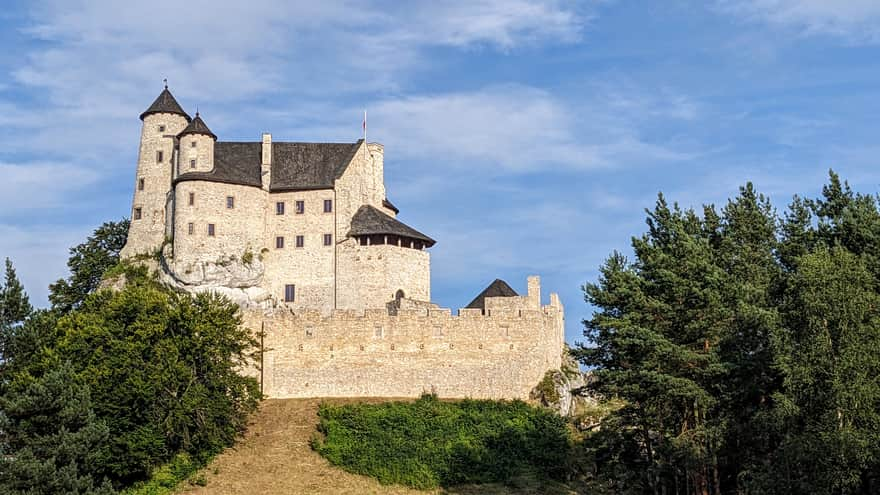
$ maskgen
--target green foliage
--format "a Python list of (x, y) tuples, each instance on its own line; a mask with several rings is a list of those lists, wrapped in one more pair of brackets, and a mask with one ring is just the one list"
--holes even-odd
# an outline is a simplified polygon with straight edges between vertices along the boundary
[(106, 480), (99, 484), (97, 475), (108, 456), (108, 428), (104, 422), (96, 418), (88, 387), (82, 385), (69, 362), (50, 368), (43, 376), (34, 376), (28, 373), (19, 373), (6, 385), (0, 398), (0, 436), (3, 448), (0, 454), (0, 492), (7, 494), (109, 494), (114, 492)]
[(70, 249), (70, 257), (67, 264), (71, 275), (66, 279), (60, 279), (55, 283), (50, 285), (50, 292), (49, 299), (53, 308), (61, 312), (65, 313), (80, 306), (88, 295), (97, 289), (105, 272), (119, 263), (119, 254), (126, 242), (130, 220), (124, 219), (117, 222), (107, 222), (103, 224), (83, 243)]
[(225, 299), (212, 294), (189, 295), (167, 291), (144, 274), (145, 268), (129, 270), (126, 288), (119, 292), (102, 291), (88, 297), (80, 309), (58, 321), (59, 341), (53, 351), (74, 361), (84, 382), (91, 388), (98, 416), (106, 420), (111, 432), (111, 455), (102, 466), (107, 476), (123, 484), (148, 477), (153, 467), (167, 461), (178, 451), (188, 452), (197, 457), (210, 455), (229, 445), (244, 427), (247, 413), (253, 410), (259, 397), (258, 385), (254, 379), (241, 376), (236, 371), (245, 364), (256, 344), (246, 329), (242, 328), (237, 306)]
[(625, 405), (605, 418), (599, 431), (589, 436), (584, 445), (597, 473), (596, 488), (611, 493), (721, 493), (864, 494), (880, 491), (880, 341), (880, 211), (876, 197), (856, 194), (832, 172), (821, 199), (807, 200), (796, 197), (780, 219), (768, 201), (749, 184), (719, 212), (712, 206), (703, 207), (702, 215), (667, 204), (662, 195), (648, 217), (648, 233), (633, 240), (634, 260), (613, 252), (602, 268), (598, 282), (584, 286), (586, 300), (597, 309), (584, 326), (592, 344), (574, 351), (583, 363), (594, 368), (593, 391), (622, 400)]
[[(171, 495), (180, 483), (190, 478), (204, 465), (206, 461), (198, 461), (186, 453), (178, 453), (170, 461), (153, 471), (152, 475), (149, 480), (137, 483), (121, 493), (124, 495)], [(205, 486), (201, 482), (197, 482), (201, 486)]]
[(363, 404), (340, 406), (321, 406), (319, 431), (325, 436), (314, 440), (312, 447), (332, 463), (352, 472), (373, 476), (384, 484), (397, 483), (419, 488), (428, 488), (469, 483), (504, 482), (526, 471), (536, 471), (549, 477), (561, 477), (566, 471), (566, 463), (571, 447), (571, 440), (563, 419), (557, 415), (518, 401), (508, 402), (481, 400), (466, 400), (458, 402), (442, 402), (431, 396), (425, 396), (412, 403), (392, 402), (375, 405)]
[(535, 388), (539, 396), (548, 404), (558, 404), (561, 399), (555, 384), (555, 378), (556, 370), (548, 370), (541, 381)]
[(33, 311), (26, 293), (21, 283), (18, 279), (12, 262), (6, 257), (4, 278), (0, 286), (0, 369), (2, 369), (5, 361), (9, 359), (7, 348), (12, 345), (11, 341), (16, 330)]
[(60, 311), (38, 311), (3, 332), (4, 352), (0, 377), (0, 493), (22, 494), (65, 493), (77, 494), (108, 493), (154, 475), (154, 481), (146, 487), (169, 487), (189, 475), (220, 450), (231, 444), (244, 428), (247, 414), (254, 410), (260, 396), (257, 381), (237, 374), (257, 345), (242, 324), (237, 306), (220, 296), (203, 294), (196, 296), (174, 292), (160, 286), (144, 267), (122, 264), (112, 270), (125, 277), (126, 285), (121, 291), (102, 290), (86, 295), (77, 308), (63, 315)]

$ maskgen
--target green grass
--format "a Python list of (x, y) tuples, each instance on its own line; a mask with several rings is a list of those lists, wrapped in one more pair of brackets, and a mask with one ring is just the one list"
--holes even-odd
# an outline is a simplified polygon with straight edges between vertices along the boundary
[(174, 457), (167, 463), (153, 471), (149, 480), (138, 483), (122, 492), (122, 495), (169, 495), (173, 493), (178, 485), (189, 478), (191, 483), (202, 486), (207, 483), (204, 475), (194, 476), (206, 463), (206, 461), (199, 461), (184, 453), (180, 453)]
[(319, 409), (319, 431), (323, 434), (313, 438), (312, 447), (332, 463), (349, 471), (373, 477), (385, 484), (397, 483), (421, 489), (479, 483), (507, 482), (525, 473), (550, 479), (565, 476), (572, 440), (564, 420), (554, 413), (530, 406), (520, 401), (465, 400), (454, 402), (440, 401), (430, 395), (411, 403), (397, 402), (335, 406), (322, 405)]

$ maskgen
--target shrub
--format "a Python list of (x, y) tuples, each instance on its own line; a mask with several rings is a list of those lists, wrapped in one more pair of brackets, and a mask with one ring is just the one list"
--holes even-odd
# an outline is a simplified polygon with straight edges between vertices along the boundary
[(321, 405), (319, 431), (324, 435), (313, 440), (312, 447), (332, 463), (349, 471), (374, 477), (384, 484), (398, 483), (421, 489), (470, 483), (506, 482), (515, 476), (527, 472), (535, 472), (542, 476), (558, 478), (564, 475), (571, 446), (571, 438), (563, 419), (554, 413), (530, 406), (520, 401), (465, 400), (456, 402), (444, 402), (427, 395), (412, 403), (393, 402), (375, 405), (361, 404), (338, 406)]

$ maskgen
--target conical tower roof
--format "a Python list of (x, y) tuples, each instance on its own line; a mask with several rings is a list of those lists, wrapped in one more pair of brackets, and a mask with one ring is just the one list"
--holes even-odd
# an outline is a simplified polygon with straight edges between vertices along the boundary
[(164, 89), (150, 107), (139, 116), (142, 121), (147, 115), (158, 113), (169, 113), (181, 115), (189, 122), (192, 121), (190, 117), (182, 108), (173, 96), (166, 85)]
[(178, 134), (178, 138), (190, 134), (201, 134), (210, 136), (216, 141), (217, 137), (207, 126), (201, 118), (197, 110), (195, 117), (183, 131)]

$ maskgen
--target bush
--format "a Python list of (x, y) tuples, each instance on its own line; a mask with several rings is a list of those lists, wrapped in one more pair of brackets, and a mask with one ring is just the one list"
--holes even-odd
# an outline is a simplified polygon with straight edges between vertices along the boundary
[(470, 483), (506, 482), (515, 476), (527, 472), (536, 472), (543, 476), (558, 478), (564, 475), (571, 447), (571, 438), (563, 419), (552, 412), (532, 407), (520, 401), (465, 400), (456, 402), (441, 402), (435, 397), (427, 395), (412, 403), (393, 402), (375, 405), (361, 404), (338, 406), (321, 405), (319, 431), (324, 435), (313, 440), (313, 448), (332, 463), (349, 471), (374, 477), (384, 484), (398, 483), (421, 489)]

